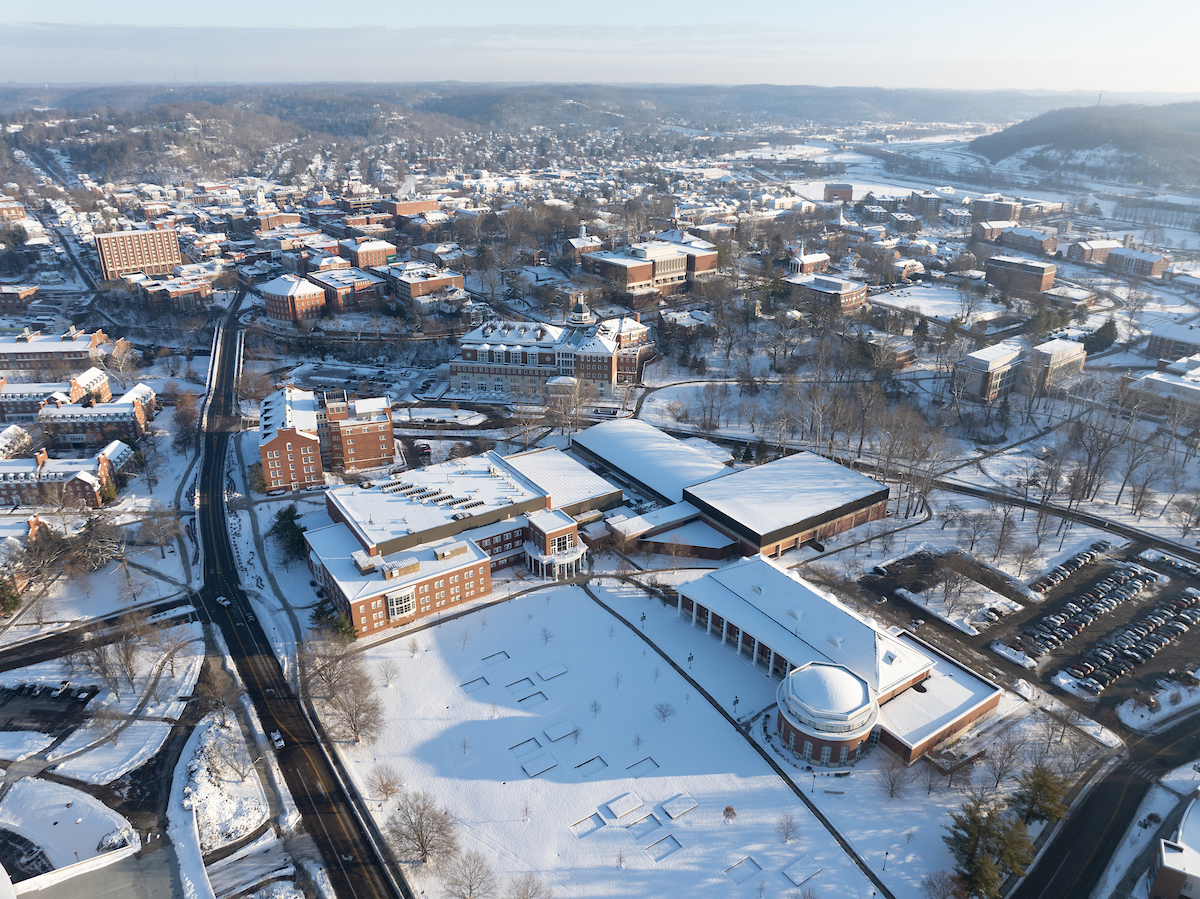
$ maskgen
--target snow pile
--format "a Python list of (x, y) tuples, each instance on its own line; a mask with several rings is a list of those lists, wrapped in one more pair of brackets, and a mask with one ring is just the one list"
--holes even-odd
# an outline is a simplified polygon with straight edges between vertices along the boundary
[[(55, 767), (55, 773), (93, 784), (106, 784), (141, 766), (158, 752), (171, 730), (171, 724), (155, 721), (135, 721), (118, 734), (117, 743), (107, 741), (76, 758), (67, 761)], [(73, 741), (85, 745), (103, 736), (100, 732), (92, 728), (85, 728), (77, 731), (62, 745), (66, 746)], [(72, 745), (67, 751), (80, 747)]]
[[(183, 791), (183, 807), (195, 811), (202, 852), (208, 852), (237, 841), (251, 833), (267, 819), (268, 806), (258, 777), (251, 764), (236, 721), (230, 719), (228, 727), (221, 727), (219, 721), (213, 720), (205, 729), (192, 759), (188, 764), (189, 780)], [(243, 778), (238, 772), (238, 768), (246, 773)]]
[(1132, 730), (1143, 733), (1153, 733), (1158, 729), (1158, 725), (1200, 705), (1200, 686), (1190, 687), (1177, 683), (1160, 681), (1158, 690), (1153, 694), (1155, 705), (1153, 709), (1148, 708), (1143, 704), (1128, 699), (1117, 707), (1117, 713), (1122, 723)]
[(304, 892), (296, 888), (293, 883), (286, 881), (277, 881), (270, 884), (261, 890), (248, 895), (244, 899), (305, 899)]

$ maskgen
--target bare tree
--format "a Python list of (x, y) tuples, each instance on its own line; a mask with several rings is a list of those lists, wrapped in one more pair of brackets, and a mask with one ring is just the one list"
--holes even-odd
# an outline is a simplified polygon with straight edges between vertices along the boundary
[(927, 759), (921, 768), (919, 776), (922, 784), (926, 787), (928, 796), (936, 789), (940, 782), (941, 773), (932, 762)]
[(408, 642), (407, 647), (411, 654), (411, 657), (414, 658), (419, 650), (419, 643), (416, 637), (412, 637)]
[(373, 792), (379, 795), (384, 802), (388, 801), (402, 790), (402, 778), (397, 768), (389, 762), (378, 762), (373, 767), (367, 781), (368, 788)]
[(597, 700), (593, 700), (589, 706), (589, 710), (593, 711), (593, 716), (597, 718), (602, 708), (601, 704)]
[(945, 610), (948, 614), (953, 614), (961, 609), (965, 602), (964, 591), (971, 580), (956, 570), (942, 565), (940, 572), (942, 579), (940, 585), (941, 599)]
[(383, 705), (379, 698), (376, 687), (365, 671), (355, 665), (340, 681), (337, 690), (330, 696), (330, 706), (334, 719), (357, 743), (372, 742), (379, 734), (383, 726)]
[(989, 777), (993, 789), (998, 789), (1002, 783), (1016, 773), (1021, 767), (1023, 752), (1022, 742), (1010, 733), (1005, 733), (988, 748), (982, 764)]
[(791, 814), (786, 814), (777, 819), (775, 826), (775, 832), (781, 839), (784, 844), (788, 844), (793, 836), (797, 833), (798, 827), (795, 817)]
[(228, 723), (228, 713), (231, 707), (237, 703), (240, 693), (232, 676), (221, 667), (210, 664), (207, 677), (202, 677), (197, 686), (195, 693), (205, 708), (219, 711), (221, 716), (221, 726), (226, 727)]
[(245, 781), (256, 761), (251, 757), (236, 725), (232, 728), (222, 728), (216, 739), (216, 746), (221, 762), (237, 775), (240, 781)]
[(730, 823), (737, 818), (737, 813), (732, 805), (727, 805), (723, 812), (723, 818), (725, 823)]
[(394, 659), (389, 657), (382, 660), (377, 667), (381, 678), (386, 686), (390, 687), (392, 681), (398, 673), (398, 665)]
[(877, 770), (877, 776), (889, 799), (900, 797), (912, 779), (912, 773), (904, 764), (894, 757), (889, 756)]
[(143, 540), (157, 544), (160, 549), (160, 557), (165, 558), (165, 545), (181, 535), (181, 530), (177, 519), (174, 513), (156, 502), (143, 518), (141, 525), (141, 536)]
[(303, 671), (323, 689), (326, 696), (331, 698), (336, 695), (342, 682), (348, 675), (354, 666), (354, 660), (351, 643), (325, 626), (311, 630), (300, 655)]
[(457, 851), (456, 821), (449, 811), (439, 806), (434, 797), (426, 792), (401, 792), (397, 810), (388, 820), (388, 831), (400, 852), (417, 857), (422, 864), (452, 855)]
[(106, 739), (111, 739), (114, 746), (118, 745), (120, 729), (121, 725), (127, 720), (127, 716), (115, 705), (106, 703), (99, 706), (91, 711), (90, 715), (92, 723), (100, 729), (107, 729)]
[(1029, 568), (1037, 557), (1039, 551), (1036, 544), (1025, 542), (1017, 545), (1013, 553), (1013, 560), (1017, 566), (1017, 576), (1021, 577), (1025, 571)]
[(171, 678), (175, 677), (175, 666), (177, 653), (194, 638), (186, 627), (180, 624), (175, 624), (158, 627), (150, 632), (151, 642), (164, 658), (169, 668)]
[(447, 897), (451, 899), (490, 899), (498, 894), (499, 884), (496, 877), (483, 854), (474, 850), (468, 850), (455, 857), (448, 867), (443, 880), (443, 888)]
[(512, 880), (504, 894), (504, 899), (553, 899), (553, 891), (532, 872), (527, 872)]
[(656, 717), (661, 721), (665, 722), (676, 714), (676, 709), (671, 703), (665, 702), (661, 702), (656, 704), (654, 708)]
[(940, 870), (927, 875), (922, 885), (922, 894), (925, 899), (954, 899), (959, 895), (958, 886), (952, 874), (944, 870)]

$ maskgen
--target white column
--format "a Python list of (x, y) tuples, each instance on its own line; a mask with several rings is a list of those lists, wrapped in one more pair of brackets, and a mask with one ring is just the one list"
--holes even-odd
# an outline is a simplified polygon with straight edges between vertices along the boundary
[(677, 618), (682, 618), (682, 600), (683, 598), (681, 593), (677, 593)]
[(744, 634), (744, 630), (739, 629), (738, 639), (737, 646), (737, 651), (740, 656), (742, 650)]
[(711, 635), (712, 617), (712, 613), (710, 609), (707, 617), (706, 628), (706, 636)]
[(773, 670), (773, 663), (775, 654), (773, 649), (769, 648), (768, 657), (768, 662), (767, 666), (768, 670), (768, 676), (770, 676)]
[(723, 619), (722, 632), (721, 637), (721, 641), (722, 645), (726, 645), (727, 639), (728, 623), (727, 619)]
[(691, 622), (693, 626), (695, 626), (697, 618), (698, 603), (693, 600), (693, 605), (692, 618)]

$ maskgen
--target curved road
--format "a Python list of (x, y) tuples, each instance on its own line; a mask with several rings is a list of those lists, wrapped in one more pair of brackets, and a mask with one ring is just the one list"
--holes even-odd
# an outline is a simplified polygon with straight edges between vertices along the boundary
[[(364, 834), (351, 802), (341, 787), (272, 650), (270, 641), (252, 613), (250, 603), (240, 586), (237, 566), (227, 534), (224, 492), (226, 450), (230, 434), (239, 431), (239, 419), (232, 414), (232, 388), (236, 346), (236, 312), (242, 297), (239, 293), (218, 338), (212, 362), (211, 391), (205, 415), (203, 453), (199, 482), (198, 525), (204, 552), (204, 583), (199, 602), (209, 619), (219, 627), (259, 717), (266, 731), (281, 730), (286, 746), (275, 754), (308, 830), (316, 843), (338, 896), (344, 899), (390, 898), (397, 895), (413, 899), (406, 883), (394, 881)], [(232, 603), (227, 608), (215, 602), (217, 596), (227, 597)]]

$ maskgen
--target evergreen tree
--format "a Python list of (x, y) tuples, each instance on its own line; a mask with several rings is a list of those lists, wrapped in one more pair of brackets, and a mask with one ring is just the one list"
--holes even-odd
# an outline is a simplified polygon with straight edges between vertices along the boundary
[(1106, 350), (1114, 343), (1118, 336), (1118, 329), (1115, 321), (1111, 316), (1094, 332), (1084, 339), (1084, 350), (1090, 355)]
[(1066, 812), (1065, 798), (1068, 786), (1065, 778), (1043, 763), (1040, 763), (1018, 775), (1017, 780), (1019, 787), (1010, 800), (1011, 807), (1021, 816), (1026, 824), (1043, 821), (1055, 821), (1061, 818)]

